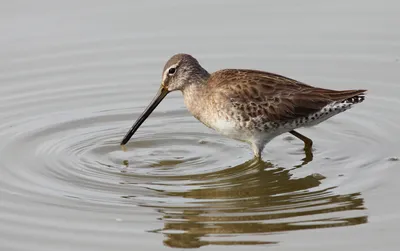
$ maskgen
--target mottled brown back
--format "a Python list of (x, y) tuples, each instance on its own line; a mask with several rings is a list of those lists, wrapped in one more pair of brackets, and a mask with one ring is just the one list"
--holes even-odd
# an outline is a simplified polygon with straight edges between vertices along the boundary
[(267, 116), (269, 121), (281, 121), (294, 119), (307, 116), (320, 110), (327, 105), (333, 102), (360, 102), (359, 96), (363, 97), (366, 90), (349, 90), (339, 91), (314, 87), (283, 76), (266, 72), (253, 70), (228, 69), (216, 72), (211, 75), (208, 83), (213, 91), (218, 93), (226, 98), (237, 110), (241, 110), (245, 113), (252, 117), (263, 116)]

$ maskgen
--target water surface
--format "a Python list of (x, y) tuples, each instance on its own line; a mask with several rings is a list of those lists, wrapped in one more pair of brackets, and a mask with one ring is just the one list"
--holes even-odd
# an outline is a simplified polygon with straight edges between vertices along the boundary
[[(397, 237), (400, 205), (397, 199), (399, 190), (400, 94), (400, 31), (396, 27), (400, 20), (400, 5), (395, 1), (389, 1), (384, 5), (375, 1), (339, 1), (328, 4), (312, 1), (259, 2), (255, 1), (143, 2), (70, 1), (61, 4), (50, 1), (0, 3), (0, 139), (0, 250), (130, 250), (140, 247), (145, 250), (180, 248), (205, 248), (216, 251), (224, 248), (279, 249), (302, 248), (316, 250), (358, 249), (371, 250), (395, 250), (400, 244)], [(159, 88), (162, 66), (170, 56), (179, 52), (191, 53), (211, 72), (223, 68), (252, 68), (279, 73), (313, 85), (335, 89), (364, 88), (369, 90), (366, 101), (318, 126), (300, 131), (314, 140), (314, 160), (304, 165), (303, 142), (286, 135), (279, 136), (266, 146), (262, 162), (253, 161), (250, 146), (218, 135), (193, 118), (186, 110), (180, 93), (170, 94), (142, 126), (127, 146), (128, 152), (120, 151), (119, 142)]]

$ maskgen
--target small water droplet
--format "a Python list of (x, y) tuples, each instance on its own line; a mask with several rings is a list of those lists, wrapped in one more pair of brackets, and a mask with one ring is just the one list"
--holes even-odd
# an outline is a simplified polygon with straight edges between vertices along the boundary
[(321, 174), (317, 173), (315, 173), (311, 175), (315, 178), (315, 179), (320, 180), (327, 178)]
[(124, 221), (120, 218), (116, 218), (115, 220), (118, 222)]
[(387, 159), (389, 160), (387, 161), (394, 161), (392, 162), (396, 161), (399, 161), (400, 160), (399, 157), (391, 157)]
[(206, 144), (209, 142), (203, 139), (202, 139), (197, 142), (200, 144)]

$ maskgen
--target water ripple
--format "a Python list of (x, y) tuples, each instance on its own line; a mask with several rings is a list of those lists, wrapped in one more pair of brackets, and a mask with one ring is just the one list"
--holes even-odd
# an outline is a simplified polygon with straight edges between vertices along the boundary
[[(396, 154), (392, 147), (397, 144), (391, 133), (398, 130), (398, 121), (386, 113), (396, 114), (400, 101), (373, 94), (368, 96), (363, 109), (356, 108), (325, 123), (320, 127), (304, 130), (305, 134), (314, 139), (314, 161), (301, 168), (297, 168), (304, 155), (302, 142), (289, 137), (278, 137), (267, 146), (264, 161), (251, 160), (251, 153), (247, 145), (224, 138), (207, 129), (188, 114), (177, 95), (169, 97), (150, 117), (128, 145), (128, 151), (124, 152), (119, 147), (119, 142), (133, 121), (141, 112), (156, 90), (158, 81), (151, 72), (158, 70), (159, 58), (131, 59), (127, 55), (130, 48), (126, 43), (107, 50), (108, 43), (98, 48), (77, 51), (59, 48), (53, 52), (18, 58), (11, 66), (0, 73), (1, 80), (10, 83), (25, 81), (25, 84), (3, 87), (7, 97), (0, 101), (1, 116), (0, 135), (3, 139), (0, 144), (2, 179), (0, 186), (2, 197), (0, 221), (10, 232), (0, 232), (15, 237), (18, 231), (27, 236), (29, 230), (67, 242), (69, 234), (95, 235), (118, 240), (129, 238), (131, 234), (155, 233), (163, 235), (165, 245), (173, 247), (198, 247), (211, 244), (220, 245), (248, 245), (277, 243), (272, 233), (309, 229), (356, 225), (368, 222), (363, 194), (350, 189), (346, 192), (346, 178), (349, 183), (364, 184), (358, 170), (375, 170), (381, 168), (384, 161)], [(113, 60), (97, 62), (99, 58), (112, 52), (119, 51)], [(311, 58), (332, 57), (321, 53)], [(379, 124), (371, 122), (371, 113)], [(79, 239), (81, 243), (96, 241)], [(210, 60), (223, 57), (215, 54)], [(67, 219), (64, 215), (77, 215)]]

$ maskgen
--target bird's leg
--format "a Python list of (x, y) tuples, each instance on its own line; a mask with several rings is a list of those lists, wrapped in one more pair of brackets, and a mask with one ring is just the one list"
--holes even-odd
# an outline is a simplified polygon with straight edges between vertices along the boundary
[(304, 148), (306, 149), (307, 148), (311, 148), (313, 143), (311, 139), (293, 130), (289, 132), (294, 136), (298, 138), (304, 142), (305, 146)]
[(261, 160), (261, 154), (264, 147), (264, 144), (261, 143), (256, 141), (257, 142), (252, 142), (251, 145), (253, 153), (255, 158)]
[(298, 138), (304, 142), (304, 149), (306, 157), (302, 160), (304, 161), (302, 165), (306, 164), (311, 161), (312, 161), (313, 157), (312, 151), (312, 147), (313, 141), (309, 138), (293, 130), (289, 132), (294, 136)]

